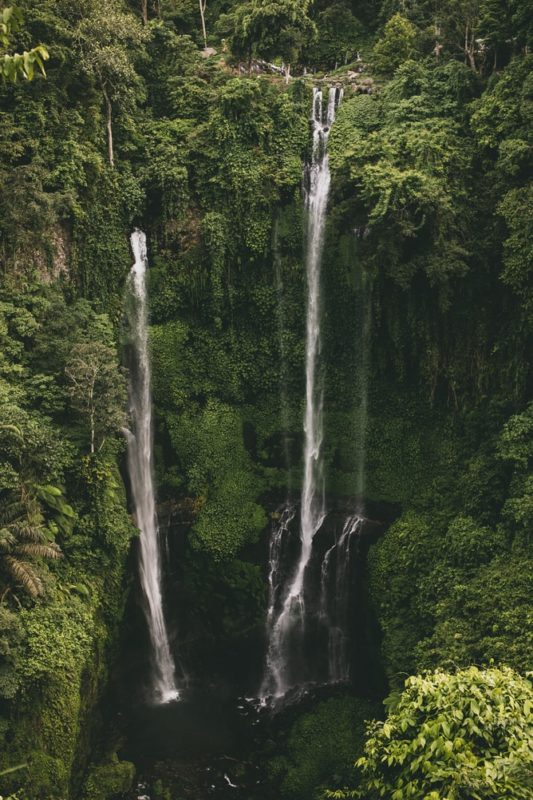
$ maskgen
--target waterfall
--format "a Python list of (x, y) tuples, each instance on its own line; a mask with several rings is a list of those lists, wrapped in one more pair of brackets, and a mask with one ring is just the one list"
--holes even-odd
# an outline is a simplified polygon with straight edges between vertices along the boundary
[(328, 653), (328, 682), (333, 683), (347, 682), (350, 676), (349, 629), (350, 581), (352, 551), (358, 538), (364, 519), (360, 514), (356, 513), (346, 519), (341, 534), (326, 553), (322, 563), (320, 616), (327, 629)]
[[(341, 533), (325, 553), (321, 566), (320, 607), (319, 613), (321, 622), (326, 631), (328, 650), (328, 682), (333, 683), (346, 683), (350, 677), (350, 644), (349, 635), (350, 579), (353, 556), (357, 551), (364, 522), (364, 505), (367, 425), (368, 421), (368, 392), (371, 322), (371, 298), (372, 288), (369, 274), (363, 269), (358, 268), (356, 275), (356, 291), (355, 328), (357, 351), (355, 390), (355, 404), (357, 409), (354, 430), (356, 446), (355, 461), (355, 512), (346, 518)], [(365, 232), (356, 231), (357, 238), (365, 238)]]
[(146, 284), (147, 254), (145, 233), (137, 230), (131, 235), (131, 244), (135, 261), (129, 276), (129, 291), (128, 316), (133, 344), (131, 376), (129, 390), (133, 432), (128, 434), (128, 463), (137, 525), (140, 531), (140, 578), (144, 601), (144, 606), (152, 647), (153, 674), (152, 679), (154, 699), (156, 703), (165, 703), (178, 699), (179, 693), (176, 685), (175, 668), (170, 649), (163, 611), (161, 561), (158, 524), (155, 503), (153, 467), (152, 429), (151, 374), (148, 340), (148, 317)]
[(279, 233), (280, 217), (277, 216), (274, 223), (272, 237), (272, 244), (276, 297), (276, 311), (280, 359), (279, 380), (280, 414), (282, 427), (283, 447), (283, 452), (287, 477), (287, 495), (290, 496), (292, 487), (291, 462), (289, 438), (290, 416), (288, 394), (287, 349), (285, 334), (286, 309), (285, 292), (283, 280), (282, 263), (279, 242)]
[(277, 519), (273, 524), (269, 549), (268, 600), (267, 623), (268, 644), (265, 675), (260, 693), (261, 702), (264, 705), (270, 696), (283, 696), (285, 689), (283, 669), (284, 663), (280, 656), (281, 643), (280, 630), (276, 623), (283, 597), (284, 583), (284, 566), (290, 534), (290, 526), (296, 514), (296, 507), (288, 502), (280, 511)]
[(311, 162), (305, 169), (305, 198), (307, 215), (306, 250), (307, 296), (306, 323), (306, 386), (304, 424), (305, 438), (300, 513), (300, 552), (297, 565), (285, 589), (284, 597), (279, 614), (270, 620), (266, 683), (275, 697), (281, 697), (294, 685), (295, 676), (290, 663), (291, 651), (301, 643), (306, 619), (305, 576), (311, 557), (313, 541), (325, 518), (325, 505), (322, 448), (323, 430), (323, 390), (320, 379), (321, 321), (321, 268), (327, 207), (330, 184), (330, 175), (327, 142), (338, 104), (341, 100), (342, 90), (330, 89), (327, 106), (323, 108), (322, 91), (314, 87), (311, 120), (313, 137)]

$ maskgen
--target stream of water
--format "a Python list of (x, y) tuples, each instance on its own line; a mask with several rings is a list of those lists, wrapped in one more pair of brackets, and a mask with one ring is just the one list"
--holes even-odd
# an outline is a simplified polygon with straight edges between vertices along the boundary
[(129, 294), (127, 306), (132, 346), (132, 358), (129, 391), (132, 432), (127, 431), (129, 472), (135, 511), (136, 523), (140, 531), (139, 564), (144, 606), (152, 647), (152, 700), (156, 703), (166, 703), (179, 699), (179, 694), (163, 609), (161, 553), (155, 499), (153, 468), (153, 451), (151, 373), (148, 337), (148, 311), (146, 277), (148, 263), (147, 256), (146, 235), (137, 229), (131, 236), (131, 245), (135, 260), (128, 280)]
[[(323, 387), (321, 377), (321, 271), (328, 200), (331, 179), (327, 146), (329, 135), (342, 94), (342, 89), (331, 88), (325, 106), (321, 89), (314, 88), (311, 119), (313, 140), (311, 162), (305, 168), (304, 178), (307, 219), (306, 248), (307, 301), (306, 316), (306, 349), (305, 364), (306, 386), (305, 399), (303, 477), (300, 504), (300, 552), (297, 564), (283, 590), (283, 598), (278, 612), (276, 608), (277, 594), (271, 592), (268, 616), (268, 647), (265, 678), (261, 693), (263, 698), (282, 698), (298, 678), (291, 671), (291, 651), (299, 646), (303, 637), (306, 619), (305, 576), (311, 558), (313, 541), (325, 518), (324, 482), (322, 449), (323, 433)], [(274, 545), (271, 549), (270, 576), (277, 574), (280, 568), (271, 562), (284, 550), (279, 540), (290, 531), (282, 513), (279, 529), (273, 533)]]

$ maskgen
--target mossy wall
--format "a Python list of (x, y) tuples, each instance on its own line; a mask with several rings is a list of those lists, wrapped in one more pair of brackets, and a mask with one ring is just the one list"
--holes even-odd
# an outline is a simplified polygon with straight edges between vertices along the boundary
[[(264, 620), (266, 551), (260, 537), (273, 508), (300, 485), (304, 386), (305, 276), (302, 165), (309, 156), (312, 76), (285, 81), (271, 75), (246, 76), (220, 56), (202, 59), (192, 38), (177, 33), (178, 12), (167, 9), (120, 51), (138, 78), (117, 97), (114, 110), (115, 166), (107, 163), (105, 105), (98, 76), (80, 64), (78, 4), (26, 1), (27, 36), (54, 42), (48, 79), (2, 89), (1, 260), (11, 304), (18, 289), (38, 307), (52, 282), (63, 294), (62, 312), (45, 319), (52, 346), (38, 340), (30, 370), (32, 338), (25, 319), (4, 373), (16, 382), (28, 366), (28, 399), (68, 432), (77, 464), (83, 466), (78, 431), (70, 431), (64, 404), (64, 364), (56, 365), (50, 351), (62, 353), (77, 322), (79, 296), (112, 321), (114, 342), (120, 336), (124, 280), (131, 263), (127, 237), (135, 224), (147, 230), (149, 245), (156, 459), (159, 500), (188, 518), (171, 532), (180, 542), (180, 568), (184, 581), (183, 629), (191, 662), (209, 664), (212, 653), (260, 640)], [(523, 156), (528, 136), (530, 56), (519, 55), (488, 83), (457, 60), (406, 60), (373, 95), (361, 96), (347, 75), (345, 97), (329, 140), (332, 182), (323, 266), (323, 342), (321, 364), (325, 390), (325, 464), (329, 499), (350, 502), (360, 490), (375, 504), (392, 504), (401, 516), (370, 556), (370, 590), (384, 636), (383, 659), (391, 683), (403, 672), (431, 665), (503, 658), (522, 668), (527, 647), (514, 635), (527, 624), (527, 532), (531, 525), (530, 412), (527, 408), (531, 314), (526, 237)], [(70, 469), (67, 490), (77, 502), (77, 527), (64, 546), (68, 567), (53, 574), (51, 596), (20, 613), (3, 655), (8, 663), (19, 643), (24, 653), (18, 678), (2, 675), (6, 766), (30, 758), (29, 799), (78, 788), (90, 747), (88, 732), (122, 612), (126, 558), (132, 531), (116, 472), (120, 447), (92, 470)], [(501, 611), (495, 626), (489, 602)], [(120, 4), (119, 12), (130, 14), (134, 4)]]

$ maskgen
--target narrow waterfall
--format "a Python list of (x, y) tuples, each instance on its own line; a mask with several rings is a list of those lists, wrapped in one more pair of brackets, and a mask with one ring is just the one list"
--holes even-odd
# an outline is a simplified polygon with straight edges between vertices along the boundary
[(286, 303), (282, 267), (282, 261), (279, 243), (279, 233), (280, 219), (279, 214), (275, 220), (272, 235), (272, 246), (276, 296), (276, 305), (278, 336), (280, 358), (279, 381), (280, 415), (282, 427), (282, 435), (283, 453), (287, 478), (287, 494), (290, 498), (292, 488), (291, 459), (290, 455), (289, 434), (290, 421), (288, 393), (288, 377), (287, 348), (285, 334), (286, 324)]
[(321, 595), (320, 612), (323, 623), (327, 628), (328, 654), (328, 682), (333, 683), (347, 682), (350, 676), (349, 627), (350, 577), (353, 550), (357, 547), (358, 538), (363, 522), (363, 517), (358, 512), (346, 519), (341, 534), (325, 554), (321, 572)]
[(358, 447), (356, 459), (356, 492), (357, 504), (356, 513), (360, 515), (364, 513), (363, 499), (365, 490), (366, 446), (368, 417), (368, 391), (371, 345), (370, 341), (372, 317), (372, 282), (368, 273), (363, 269), (358, 271), (357, 284), (358, 303), (356, 312), (357, 316), (357, 401), (358, 411), (355, 434)]
[(267, 651), (265, 676), (260, 691), (260, 698), (263, 706), (271, 696), (281, 696), (284, 692), (285, 683), (283, 674), (284, 662), (280, 655), (281, 641), (279, 637), (279, 630), (276, 623), (282, 607), (285, 584), (284, 564), (287, 554), (291, 523), (296, 515), (296, 508), (288, 500), (286, 504), (281, 510), (277, 519), (273, 523), (269, 548), (268, 599), (268, 606), (266, 626), (269, 638)]
[(129, 276), (129, 289), (128, 316), (133, 346), (132, 351), (132, 365), (129, 392), (133, 432), (128, 434), (128, 463), (137, 525), (140, 531), (140, 577), (144, 600), (144, 607), (152, 645), (153, 683), (153, 698), (156, 703), (165, 703), (178, 699), (179, 693), (176, 685), (175, 668), (170, 649), (163, 611), (161, 559), (158, 524), (155, 503), (153, 468), (152, 427), (151, 376), (148, 340), (148, 317), (146, 284), (147, 254), (145, 233), (137, 230), (131, 235), (131, 244), (135, 261)]
[(313, 143), (311, 163), (305, 167), (305, 198), (307, 215), (306, 250), (307, 296), (306, 325), (306, 389), (304, 423), (304, 464), (300, 511), (300, 552), (297, 564), (285, 588), (280, 610), (270, 619), (267, 667), (264, 688), (268, 688), (271, 695), (279, 698), (295, 685), (297, 678), (291, 666), (291, 652), (301, 644), (306, 618), (305, 577), (311, 557), (313, 540), (325, 517), (324, 484), (322, 450), (323, 428), (323, 389), (320, 378), (321, 322), (321, 268), (327, 207), (330, 184), (330, 175), (327, 142), (338, 104), (341, 100), (342, 90), (330, 88), (327, 106), (324, 110), (322, 91), (316, 87), (313, 91), (312, 118)]

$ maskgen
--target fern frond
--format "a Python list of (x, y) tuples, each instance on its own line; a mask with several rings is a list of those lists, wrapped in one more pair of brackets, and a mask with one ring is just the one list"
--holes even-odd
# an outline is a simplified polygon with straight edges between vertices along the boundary
[(34, 526), (28, 521), (25, 520), (18, 524), (11, 526), (19, 540), (35, 542), (43, 542), (47, 540), (43, 530), (40, 526)]
[(33, 543), (22, 543), (16, 549), (16, 553), (39, 558), (57, 559), (62, 557), (62, 554), (58, 546), (53, 544)]
[(13, 547), (16, 543), (16, 538), (13, 534), (9, 529), (4, 527), (5, 528), (0, 528), (0, 552), (9, 552)]
[(8, 525), (16, 521), (18, 517), (23, 517), (25, 513), (25, 504), (21, 501), (17, 500), (4, 503), (0, 506), (0, 524), (4, 525)]
[(21, 585), (28, 594), (34, 598), (41, 594), (43, 590), (42, 582), (30, 564), (20, 560), (12, 556), (5, 556), (4, 562), (12, 578)]

